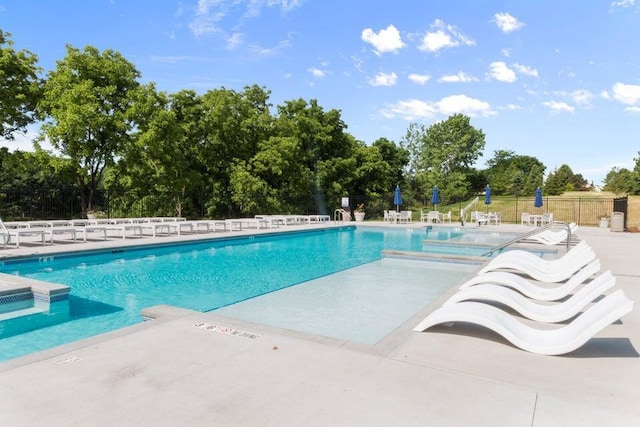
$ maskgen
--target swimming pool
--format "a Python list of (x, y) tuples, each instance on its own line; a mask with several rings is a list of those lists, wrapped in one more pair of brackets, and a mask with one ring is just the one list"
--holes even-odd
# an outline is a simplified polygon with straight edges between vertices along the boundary
[(4, 261), (0, 267), (0, 272), (71, 286), (68, 321), (22, 333), (12, 333), (0, 328), (0, 360), (5, 360), (141, 322), (141, 309), (159, 304), (167, 304), (200, 311), (208, 311), (240, 301), (381, 259), (381, 251), (385, 249), (420, 251), (425, 237), (425, 228), (405, 229), (346, 227), (345, 228), (281, 234), (263, 235), (185, 244), (122, 250), (82, 255), (65, 255), (26, 260)]

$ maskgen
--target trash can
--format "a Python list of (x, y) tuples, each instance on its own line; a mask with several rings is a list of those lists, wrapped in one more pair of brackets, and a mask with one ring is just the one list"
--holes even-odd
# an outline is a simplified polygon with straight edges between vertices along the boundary
[(613, 212), (611, 219), (610, 231), (614, 232), (623, 232), (624, 230), (624, 213), (622, 212)]

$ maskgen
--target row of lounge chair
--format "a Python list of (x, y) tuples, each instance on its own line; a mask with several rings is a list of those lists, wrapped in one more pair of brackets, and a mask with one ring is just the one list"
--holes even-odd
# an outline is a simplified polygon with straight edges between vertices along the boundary
[[(547, 355), (557, 355), (572, 352), (583, 345), (601, 330), (633, 310), (633, 302), (619, 289), (599, 299), (601, 295), (615, 287), (616, 278), (608, 271), (596, 275), (600, 270), (600, 263), (592, 249), (585, 241), (581, 241), (560, 258), (553, 260), (545, 260), (528, 251), (518, 250), (507, 251), (499, 255), (479, 270), (478, 274), (460, 286), (459, 290), (415, 327), (415, 331), (422, 332), (436, 325), (462, 322), (483, 326), (497, 333), (519, 348), (530, 352)], [(564, 325), (549, 325), (564, 321)]]
[(30, 242), (35, 240), (44, 245), (48, 243), (52, 245), (57, 236), (64, 236), (75, 243), (79, 240), (85, 242), (93, 235), (102, 240), (115, 236), (124, 239), (128, 237), (143, 237), (147, 235), (155, 237), (160, 235), (206, 233), (221, 231), (240, 231), (248, 228), (265, 229), (298, 224), (307, 224), (329, 222), (329, 215), (265, 215), (252, 218), (240, 218), (220, 220), (195, 220), (189, 221), (184, 218), (178, 217), (113, 218), (107, 219), (88, 219), (37, 221), (26, 221), (4, 222), (0, 219), (0, 238), (5, 249), (8, 244), (15, 244), (16, 248), (20, 248), (20, 243), (28, 237)]

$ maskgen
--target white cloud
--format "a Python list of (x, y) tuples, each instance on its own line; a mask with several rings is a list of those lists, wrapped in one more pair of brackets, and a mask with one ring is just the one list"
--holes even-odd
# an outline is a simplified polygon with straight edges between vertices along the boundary
[(326, 71), (324, 70), (319, 69), (315, 67), (311, 67), (306, 71), (309, 71), (314, 77), (319, 78), (324, 78), (326, 75)]
[(593, 93), (585, 89), (577, 90), (570, 93), (569, 95), (573, 101), (577, 104), (584, 105), (590, 105), (591, 101), (594, 97)]
[(617, 82), (612, 89), (614, 99), (624, 104), (633, 105), (640, 101), (640, 85), (629, 85)]
[(543, 102), (543, 105), (549, 108), (554, 112), (573, 112), (575, 109), (571, 106), (563, 102), (551, 101), (547, 101), (549, 102)]
[(518, 110), (522, 110), (522, 107), (519, 106), (515, 104), (508, 104), (506, 107), (506, 109), (514, 111)]
[(427, 83), (430, 79), (431, 77), (428, 75), (424, 75), (412, 73), (408, 76), (409, 80), (417, 84), (423, 85)]
[(409, 121), (419, 119), (425, 119), (434, 117), (436, 113), (435, 107), (430, 103), (415, 99), (411, 99), (409, 100), (403, 100), (391, 105), (386, 109), (382, 110), (381, 113), (384, 117), (392, 119), (398, 117)]
[(374, 47), (374, 52), (378, 55), (390, 52), (395, 53), (406, 45), (402, 41), (402, 40), (399, 32), (395, 26), (389, 25), (386, 29), (380, 30), (380, 32), (376, 34), (372, 29), (368, 28), (362, 31), (361, 36), (362, 40), (373, 45)]
[(525, 24), (514, 17), (508, 13), (496, 13), (494, 16), (494, 21), (500, 30), (505, 33), (509, 33), (517, 30), (523, 27)]
[[(290, 11), (299, 7), (303, 4), (305, 0), (267, 0), (266, 2), (267, 6), (271, 7), (275, 7), (279, 6), (283, 11)], [(251, 1), (254, 2), (255, 0)]]
[(244, 35), (241, 33), (234, 33), (226, 39), (226, 49), (229, 50), (233, 50), (235, 49), (242, 44), (243, 39)]
[(225, 34), (226, 32), (222, 23), (225, 19), (232, 19), (235, 21), (227, 27), (237, 28), (243, 21), (260, 15), (262, 9), (266, 7), (271, 8), (279, 8), (286, 13), (302, 5), (305, 0), (198, 0), (193, 19), (189, 22), (188, 27), (195, 36), (201, 36), (209, 34), (218, 33)]
[(210, 20), (205, 17), (200, 17), (189, 23), (188, 27), (195, 36), (200, 36), (208, 34), (224, 32)]
[(501, 52), (502, 52), (503, 56), (508, 57), (510, 57), (511, 53), (511, 49), (507, 48), (503, 48)]
[(517, 63), (512, 66), (521, 74), (522, 74), (538, 78), (538, 71), (532, 67), (523, 65)]
[(497, 61), (490, 64), (490, 70), (487, 74), (488, 79), (494, 79), (503, 82), (512, 83), (517, 80), (515, 72), (508, 67), (503, 61)]
[(445, 75), (439, 78), (437, 82), (452, 83), (458, 83), (477, 82), (478, 80), (477, 78), (471, 75), (467, 74), (461, 71), (454, 75)]
[(633, 107), (627, 107), (623, 110), (634, 114), (640, 114), (640, 107), (636, 106), (631, 106)]
[(618, 1), (614, 1), (611, 3), (611, 7), (615, 7), (626, 8), (634, 6), (635, 0), (616, 0)]
[(600, 92), (600, 97), (602, 97), (604, 99), (611, 100), (611, 97), (608, 91), (604, 90)]
[(454, 47), (462, 45), (471, 46), (476, 44), (476, 42), (458, 31), (457, 27), (453, 25), (446, 25), (441, 19), (436, 19), (430, 28), (436, 31), (427, 32), (423, 38), (422, 42), (418, 49), (423, 51), (432, 52), (436, 52), (442, 49), (447, 48)]
[(436, 105), (441, 113), (447, 115), (458, 113), (466, 114), (471, 117), (479, 115), (487, 116), (496, 114), (491, 109), (489, 103), (464, 95), (453, 95), (444, 98), (437, 102)]
[(397, 76), (395, 72), (388, 74), (380, 72), (373, 78), (369, 80), (369, 84), (373, 86), (394, 86), (397, 82)]
[(453, 95), (434, 102), (429, 102), (416, 99), (402, 100), (388, 106), (380, 112), (384, 117), (392, 119), (399, 118), (409, 121), (419, 119), (431, 119), (438, 115), (447, 116), (457, 113), (465, 114), (473, 117), (478, 115), (487, 116), (495, 115), (495, 112), (491, 110), (490, 105), (486, 102), (463, 95)]
[(248, 46), (249, 51), (255, 54), (263, 56), (272, 56), (276, 55), (281, 51), (291, 46), (291, 40), (288, 38), (277, 42), (276, 46), (270, 47), (263, 47), (257, 44), (253, 44)]

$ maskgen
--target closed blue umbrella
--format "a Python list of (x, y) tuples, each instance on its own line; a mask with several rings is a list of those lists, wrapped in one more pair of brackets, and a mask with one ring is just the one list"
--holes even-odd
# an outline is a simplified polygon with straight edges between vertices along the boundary
[(436, 185), (433, 189), (432, 195), (431, 202), (434, 206), (440, 203), (439, 189)]
[(397, 185), (395, 191), (393, 204), (396, 205), (397, 212), (399, 210), (399, 206), (403, 204), (403, 200), (401, 195), (401, 191), (399, 185)]
[(487, 184), (485, 188), (485, 203), (488, 213), (488, 207), (491, 203), (491, 189), (489, 185)]
[(543, 207), (542, 192), (539, 186), (536, 190), (535, 194), (535, 198), (534, 205), (536, 208)]

